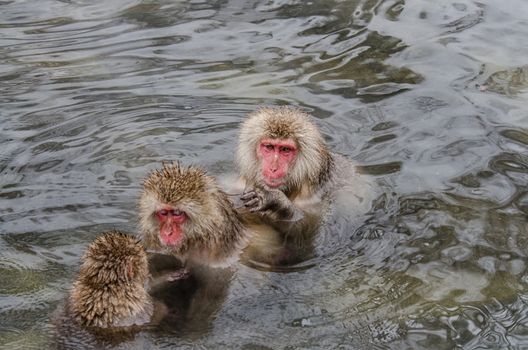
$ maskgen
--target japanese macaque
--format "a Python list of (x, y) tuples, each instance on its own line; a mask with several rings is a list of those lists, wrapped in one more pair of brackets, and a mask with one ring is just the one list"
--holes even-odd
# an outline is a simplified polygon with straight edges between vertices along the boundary
[(133, 340), (137, 332), (158, 324), (167, 314), (167, 309), (163, 303), (151, 297), (146, 287), (150, 279), (149, 267), (146, 252), (137, 238), (114, 230), (103, 233), (90, 244), (82, 258), (82, 264), (77, 278), (64, 304), (56, 311), (52, 320), (55, 326), (54, 349), (99, 349)]
[[(159, 326), (164, 329), (176, 329), (180, 332), (194, 336), (208, 332), (215, 315), (222, 306), (233, 274), (233, 269), (220, 267), (227, 267), (236, 260), (247, 243), (247, 232), (240, 216), (227, 196), (218, 186), (215, 180), (199, 168), (182, 166), (178, 163), (170, 163), (150, 173), (143, 183), (143, 192), (139, 201), (140, 213), (140, 230), (143, 242), (148, 250), (169, 255), (164, 256), (158, 254), (152, 257), (150, 266), (157, 280), (169, 282), (158, 286), (152, 295), (166, 304), (170, 311), (168, 315)], [(169, 256), (178, 263), (173, 261), (169, 263)]]
[(251, 114), (241, 127), (237, 156), (240, 175), (248, 189), (242, 196), (245, 206), (252, 212), (258, 212), (271, 222), (284, 221), (296, 222), (304, 219), (306, 209), (313, 204), (319, 204), (326, 193), (335, 168), (334, 156), (329, 152), (319, 131), (308, 115), (297, 109), (288, 107), (262, 108)]
[(290, 258), (303, 250), (309, 251), (314, 236), (323, 220), (332, 208), (331, 203), (337, 198), (337, 192), (344, 193), (350, 197), (359, 195), (360, 189), (351, 190), (356, 181), (355, 170), (351, 162), (344, 157), (330, 152), (321, 134), (309, 115), (296, 108), (288, 107), (268, 108), (260, 109), (250, 114), (241, 127), (238, 147), (236, 157), (241, 182), (240, 187), (245, 189), (241, 199), (246, 210), (244, 216), (252, 231), (257, 233), (246, 252), (251, 251), (250, 256), (264, 255), (275, 247), (282, 249), (273, 259), (292, 263), (303, 258)]
[(216, 267), (226, 266), (238, 258), (238, 254), (246, 243), (246, 233), (240, 217), (225, 193), (218, 186), (215, 180), (200, 169), (193, 167), (185, 167), (177, 163), (163, 164), (163, 169), (153, 171), (146, 179), (143, 185), (144, 189), (140, 201), (140, 228), (144, 243), (147, 248), (156, 251), (172, 254), (185, 263), (189, 262)]
[(78, 278), (74, 284), (68, 300), (68, 308), (75, 321), (85, 327), (105, 328), (138, 326), (150, 323), (153, 313), (153, 302), (145, 287), (149, 274), (147, 255), (137, 239), (117, 231), (111, 231), (105, 233), (90, 244), (83, 257), (83, 261)]

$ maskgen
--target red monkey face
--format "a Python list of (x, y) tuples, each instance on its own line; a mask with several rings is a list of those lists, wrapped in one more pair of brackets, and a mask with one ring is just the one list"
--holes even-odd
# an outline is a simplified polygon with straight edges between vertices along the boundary
[(294, 141), (290, 139), (262, 139), (257, 150), (257, 154), (261, 161), (261, 173), (264, 181), (269, 187), (276, 188), (286, 185), (288, 172), (295, 160), (297, 153), (297, 147)]
[(160, 226), (160, 239), (162, 243), (168, 246), (175, 246), (181, 243), (183, 236), (183, 231), (181, 226), (187, 219), (187, 215), (182, 211), (173, 208), (168, 206), (158, 211), (157, 210), (155, 214)]

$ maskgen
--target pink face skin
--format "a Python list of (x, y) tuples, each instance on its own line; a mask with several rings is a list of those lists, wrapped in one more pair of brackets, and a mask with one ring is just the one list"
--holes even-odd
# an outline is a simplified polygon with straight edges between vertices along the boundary
[(179, 226), (187, 220), (187, 217), (185, 213), (176, 209), (175, 209), (170, 206), (166, 206), (164, 209), (158, 210), (155, 214), (158, 221), (160, 225), (160, 240), (166, 245), (170, 246), (174, 246), (178, 245), (182, 241), (183, 235), (182, 228)]
[(289, 168), (293, 165), (297, 154), (297, 147), (294, 141), (290, 139), (262, 139), (258, 147), (257, 152), (258, 156), (261, 160), (261, 172), (264, 181), (270, 188), (277, 188), (286, 184), (285, 179), (288, 173)]

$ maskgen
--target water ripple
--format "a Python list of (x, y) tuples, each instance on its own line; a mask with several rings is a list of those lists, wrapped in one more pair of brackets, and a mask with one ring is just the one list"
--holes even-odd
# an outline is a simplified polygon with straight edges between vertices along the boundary
[(523, 0), (482, 3), (463, 0), (457, 2), (324, 0), (303, 1), (177, 1), (122, 0), (109, 2), (85, 0), (61, 1), (43, 0), (37, 5), (22, 1), (0, 1), (0, 100), (2, 107), (0, 122), (0, 286), (1, 346), (12, 348), (48, 348), (51, 331), (50, 315), (67, 293), (85, 246), (102, 231), (115, 228), (135, 232), (138, 196), (142, 177), (166, 159), (201, 165), (213, 174), (225, 177), (234, 170), (233, 152), (240, 122), (258, 105), (297, 105), (313, 115), (332, 150), (352, 158), (370, 185), (358, 185), (357, 194), (376, 192), (375, 199), (362, 214), (344, 198), (345, 206), (321, 231), (303, 262), (282, 268), (238, 265), (228, 292), (214, 316), (187, 333), (164, 328), (143, 332), (128, 346), (142, 348), (415, 348), (522, 348), (528, 341), (526, 320), (528, 176), (526, 102), (526, 47), (521, 44), (528, 33), (526, 22), (528, 7)]

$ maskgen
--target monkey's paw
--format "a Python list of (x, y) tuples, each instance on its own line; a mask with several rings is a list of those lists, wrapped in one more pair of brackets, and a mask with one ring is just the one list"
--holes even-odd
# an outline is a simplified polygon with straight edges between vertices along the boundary
[(251, 188), (243, 193), (240, 198), (247, 209), (251, 212), (256, 212), (261, 211), (266, 209), (266, 202), (265, 198), (266, 198), (265, 194), (263, 190), (258, 188)]
[(179, 280), (185, 279), (190, 276), (190, 272), (189, 270), (185, 268), (182, 268), (180, 269), (170, 273), (166, 276), (166, 280), (169, 282), (173, 282)]

